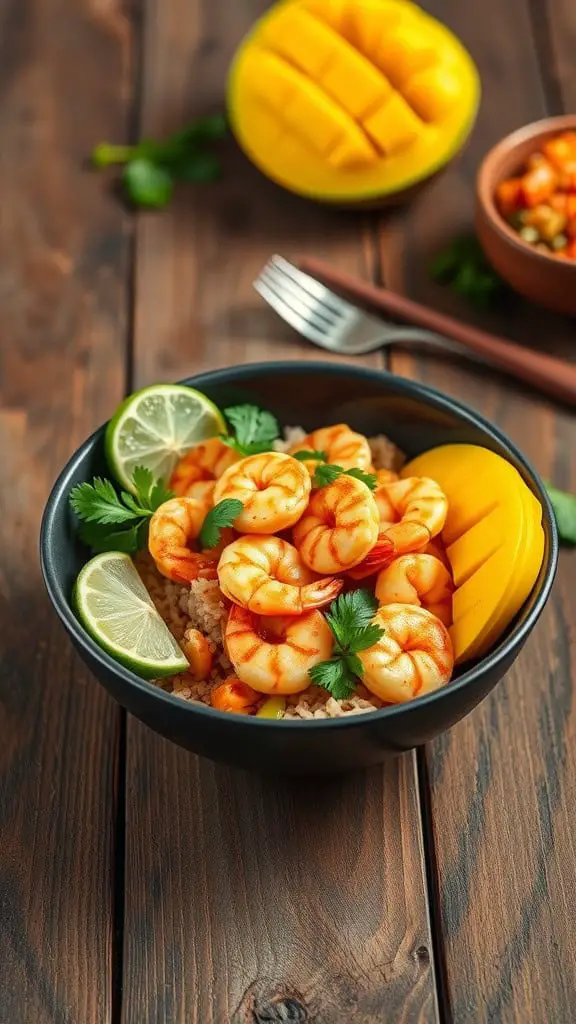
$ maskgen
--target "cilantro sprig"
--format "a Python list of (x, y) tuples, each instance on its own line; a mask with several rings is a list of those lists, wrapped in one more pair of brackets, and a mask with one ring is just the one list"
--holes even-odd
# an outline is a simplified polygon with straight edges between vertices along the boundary
[(274, 441), (278, 439), (280, 431), (278, 423), (273, 414), (253, 404), (236, 405), (224, 409), (224, 416), (235, 432), (220, 436), (222, 440), (244, 457), (273, 450)]
[(123, 491), (118, 493), (109, 479), (94, 476), (92, 483), (85, 482), (75, 485), (70, 492), (69, 500), (72, 508), (80, 520), (79, 535), (82, 541), (96, 552), (117, 551), (133, 554), (146, 545), (148, 522), (157, 508), (173, 496), (160, 479), (156, 481), (150, 469), (140, 466), (135, 468), (133, 476), (134, 494)]
[(373, 594), (368, 589), (360, 589), (339, 596), (331, 605), (325, 616), (334, 637), (334, 646), (331, 658), (313, 667), (310, 671), (310, 677), (315, 684), (329, 691), (336, 700), (345, 700), (351, 696), (363, 674), (363, 665), (357, 653), (373, 646), (384, 634), (384, 630), (372, 621), (377, 610), (378, 604)]
[(220, 162), (210, 146), (224, 137), (227, 130), (226, 118), (221, 113), (199, 119), (161, 141), (145, 139), (132, 146), (111, 144), (103, 141), (92, 152), (92, 161), (95, 167), (103, 169), (117, 164), (123, 166), (122, 179), (125, 192), (134, 205), (158, 209), (167, 206), (171, 199), (176, 182), (204, 183), (217, 180), (221, 174)]
[(437, 253), (430, 267), (431, 277), (440, 284), (448, 286), (457, 294), (464, 298), (470, 305), (480, 309), (487, 309), (498, 303), (507, 293), (507, 286), (490, 265), (476, 237), (467, 235), (453, 240), (448, 247)]
[(342, 475), (347, 475), (359, 480), (367, 486), (372, 492), (376, 487), (377, 483), (377, 479), (376, 475), (367, 473), (358, 468), (345, 469), (335, 464), (323, 463), (316, 468), (312, 483), (314, 488), (320, 488), (331, 484)]
[(576, 495), (561, 490), (546, 482), (546, 489), (554, 511), (560, 540), (567, 545), (576, 546)]
[(200, 548), (207, 549), (214, 548), (219, 542), (222, 529), (233, 526), (235, 520), (244, 508), (242, 501), (235, 499), (224, 499), (214, 506), (204, 520), (199, 537)]
[(326, 452), (319, 450), (303, 450), (292, 453), (292, 457), (299, 461), (310, 461), (327, 462), (328, 456)]

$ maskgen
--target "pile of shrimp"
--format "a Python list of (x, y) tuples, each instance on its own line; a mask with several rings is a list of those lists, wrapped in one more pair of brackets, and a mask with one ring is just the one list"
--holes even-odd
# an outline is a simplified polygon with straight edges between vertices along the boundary
[[(199, 579), (217, 580), (228, 610), (223, 632), (223, 647), (235, 673), (213, 689), (210, 698), (214, 708), (255, 715), (264, 697), (288, 697), (311, 687), (310, 669), (333, 655), (334, 637), (323, 612), (340, 593), (362, 586), (372, 589), (379, 605), (373, 621), (385, 630), (379, 642), (359, 655), (363, 668), (362, 685), (383, 704), (400, 703), (435, 690), (449, 681), (455, 664), (448, 629), (452, 621), (453, 582), (440, 537), (448, 511), (447, 499), (435, 481), (427, 478), (400, 478), (391, 470), (374, 470), (368, 439), (343, 423), (313, 431), (284, 453), (272, 451), (243, 458), (217, 437), (195, 447), (176, 465), (169, 484), (175, 495), (156, 511), (150, 521), (149, 550), (161, 574), (184, 585)], [(231, 529), (223, 530), (217, 548), (201, 551), (198, 541), (205, 515), (223, 499), (239, 499), (243, 506)], [(312, 482), (318, 462), (296, 460), (295, 453), (312, 450), (324, 452), (329, 463), (374, 474), (378, 482), (374, 491), (358, 478), (343, 474), (327, 485), (316, 488)], [(212, 646), (199, 630), (189, 629), (182, 644), (193, 680), (209, 679), (213, 660)]]

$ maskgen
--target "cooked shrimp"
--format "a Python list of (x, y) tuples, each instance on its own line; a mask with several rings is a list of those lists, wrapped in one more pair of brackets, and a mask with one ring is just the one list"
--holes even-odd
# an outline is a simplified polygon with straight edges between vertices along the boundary
[(253, 689), (235, 676), (230, 676), (211, 692), (210, 699), (213, 707), (223, 711), (235, 712), (241, 714), (254, 714), (260, 695)]
[(452, 624), (452, 597), (454, 586), (450, 573), (440, 560), (429, 554), (417, 553), (400, 556), (379, 573), (374, 593), (380, 605), (386, 605), (398, 603), (409, 605), (418, 605), (431, 612), (447, 627)]
[(377, 487), (399, 480), (399, 476), (395, 471), (388, 469), (379, 469), (373, 471), (377, 479)]
[(205, 505), (196, 499), (188, 497), (178, 497), (169, 500), (160, 506), (150, 519), (148, 543), (148, 547), (158, 569), (167, 578), (180, 583), (189, 583), (197, 578), (216, 579), (216, 566), (219, 549), (208, 552), (199, 552), (194, 546), (200, 533), (206, 513)]
[(210, 511), (213, 506), (213, 497), (216, 484), (216, 480), (197, 480), (188, 484), (186, 491), (186, 496), (194, 498), (203, 504), (206, 514)]
[(307, 610), (323, 606), (335, 598), (342, 588), (342, 581), (334, 578), (318, 578), (303, 563), (296, 548), (278, 537), (266, 535), (251, 535), (239, 538), (225, 548), (218, 565), (218, 577), (221, 590), (233, 602), (258, 614), (271, 616), (284, 615), (298, 615)]
[(422, 553), (431, 555), (440, 560), (447, 570), (451, 573), (451, 566), (444, 545), (440, 536), (437, 536), (424, 548)]
[(213, 658), (212, 650), (207, 639), (199, 630), (192, 628), (187, 628), (180, 644), (181, 648), (189, 663), (189, 673), (195, 681), (201, 681), (207, 679), (212, 668)]
[(438, 535), (444, 527), (448, 510), (448, 503), (446, 497), (434, 479), (411, 477), (383, 484), (377, 487), (374, 494), (380, 517), (380, 528), (381, 540), (387, 539), (390, 547), (390, 560), (402, 554), (422, 551), (434, 537)]
[(371, 492), (365, 484), (353, 477), (342, 475), (331, 484), (314, 492), (307, 509), (293, 531), (294, 542), (304, 563), (316, 573), (334, 573), (341, 572), (362, 562), (374, 547), (378, 538), (379, 526), (378, 509)]
[(239, 499), (243, 504), (243, 511), (236, 517), (235, 525), (239, 533), (273, 534), (292, 526), (300, 517), (306, 508), (311, 488), (310, 476), (304, 466), (290, 456), (276, 451), (250, 456), (229, 467), (217, 482), (214, 493), (214, 504), (226, 499)]
[(258, 692), (270, 694), (291, 694), (303, 691), (312, 683), (308, 672), (315, 665), (329, 658), (333, 647), (332, 633), (322, 613), (316, 610), (306, 612), (299, 617), (269, 617), (261, 618), (247, 609), (232, 605), (225, 633), (226, 651), (238, 677)]
[(219, 478), (229, 466), (238, 461), (239, 455), (230, 447), (218, 438), (211, 438), (195, 446), (178, 462), (171, 475), (169, 485), (170, 489), (178, 496), (197, 496), (197, 493), (191, 490), (191, 485), (201, 481), (213, 481)]
[(364, 669), (363, 684), (384, 702), (401, 703), (439, 688), (449, 681), (453, 669), (454, 659), (451, 641), (447, 629), (437, 617), (422, 607), (400, 604), (391, 604), (379, 608), (373, 621), (386, 632), (373, 647), (358, 653)]
[[(355, 432), (346, 424), (339, 424), (334, 426), (319, 429), (309, 434), (290, 448), (290, 454), (302, 451), (321, 451), (326, 454), (328, 462), (340, 466), (345, 469), (356, 468), (367, 470), (370, 466), (372, 457), (367, 439), (362, 435)], [(304, 463), (312, 477), (319, 463), (315, 461), (310, 460)]]

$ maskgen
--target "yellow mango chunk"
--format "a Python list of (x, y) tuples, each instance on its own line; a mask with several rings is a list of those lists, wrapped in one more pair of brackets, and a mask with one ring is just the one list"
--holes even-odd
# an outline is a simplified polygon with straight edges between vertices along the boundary
[(253, 94), (257, 96), (268, 106), (273, 106), (285, 127), (300, 136), (311, 146), (338, 166), (356, 166), (375, 160), (377, 155), (374, 148), (352, 118), (343, 111), (313, 82), (276, 55), (254, 49), (248, 57), (244, 71)]
[(459, 97), (461, 87), (457, 72), (449, 67), (441, 66), (433, 66), (412, 76), (403, 86), (403, 94), (406, 100), (423, 120), (433, 122), (441, 120), (452, 110)]
[(402, 22), (392, 28), (382, 40), (377, 60), (379, 66), (396, 87), (401, 87), (405, 81), (415, 74), (436, 63), (436, 51), (424, 32), (415, 24), (408, 22)]
[(385, 100), (392, 90), (392, 86), (381, 72), (333, 29), (302, 8), (288, 5), (280, 17), (269, 24), (262, 34), (262, 43), (311, 76), (346, 111), (356, 118), (361, 118)]
[(391, 154), (409, 145), (423, 130), (422, 122), (399, 93), (394, 92), (384, 107), (380, 108), (377, 112), (364, 121), (363, 126), (368, 134), (384, 154)]
[(437, 481), (448, 498), (449, 512), (442, 536), (456, 587), (453, 602), (453, 625), (450, 630), (457, 663), (482, 656), (500, 637), (527, 599), (536, 581), (544, 555), (544, 536), (541, 506), (516, 469), (502, 457), (480, 446), (466, 445), (446, 445), (422, 454), (402, 469), (402, 476), (427, 476)]
[(359, 203), (404, 191), (438, 171), (461, 146), (475, 119), (479, 96), (479, 79), (473, 63), (455, 35), (409, 0), (280, 0), (265, 13), (242, 42), (231, 66), (228, 88), (230, 122), (239, 144), (264, 174), (293, 191), (329, 202)]

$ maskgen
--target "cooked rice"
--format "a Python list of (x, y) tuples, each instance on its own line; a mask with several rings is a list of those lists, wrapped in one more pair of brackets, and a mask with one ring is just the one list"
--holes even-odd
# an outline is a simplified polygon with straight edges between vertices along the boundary
[[(182, 642), (188, 629), (198, 629), (207, 637), (215, 658), (209, 679), (198, 682), (187, 672), (159, 681), (158, 686), (186, 701), (210, 705), (212, 690), (234, 671), (224, 651), (223, 636), (227, 613), (225, 603), (217, 581), (197, 580), (186, 586), (171, 582), (159, 573), (149, 555), (141, 553), (134, 562), (158, 610), (176, 639)], [(287, 697), (287, 706), (283, 717), (288, 720), (315, 720), (363, 714), (385, 706), (382, 702), (359, 683), (354, 693), (346, 700), (337, 700), (326, 691), (313, 685), (301, 693)], [(372, 453), (374, 467), (398, 470), (406, 459), (394, 443), (382, 435), (368, 439)], [(284, 440), (275, 442), (276, 451), (285, 451), (305, 437), (307, 433), (300, 427), (287, 427), (284, 431)], [(267, 699), (264, 694), (257, 707)]]

